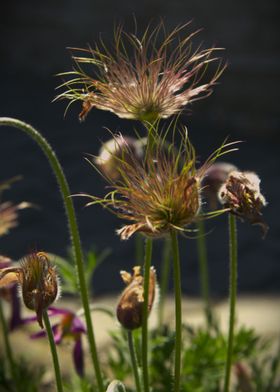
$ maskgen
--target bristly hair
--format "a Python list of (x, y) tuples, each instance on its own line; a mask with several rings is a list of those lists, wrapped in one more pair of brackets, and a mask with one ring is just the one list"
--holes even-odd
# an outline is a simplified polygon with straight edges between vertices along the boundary
[[(128, 145), (123, 144), (124, 156), (130, 155), (129, 161), (117, 157), (119, 176), (118, 180), (114, 181), (109, 177), (107, 180), (111, 189), (104, 198), (83, 194), (91, 199), (86, 205), (100, 204), (121, 218), (133, 222), (121, 228), (118, 232), (122, 239), (127, 239), (137, 231), (149, 236), (159, 237), (169, 232), (171, 228), (182, 231), (186, 231), (188, 226), (196, 220), (201, 218), (199, 214), (201, 203), (200, 197), (201, 181), (208, 167), (220, 156), (235, 149), (231, 147), (232, 143), (224, 144), (212, 154), (206, 162), (197, 171), (195, 151), (189, 140), (186, 129), (181, 129), (182, 141), (180, 147), (176, 148), (173, 135), (173, 142), (167, 143), (166, 133), (154, 132), (154, 145), (151, 153), (146, 154), (145, 160), (134, 159)], [(218, 215), (220, 211), (203, 216), (203, 218)]]
[[(197, 49), (193, 50), (192, 39), (200, 30), (190, 33), (186, 31), (190, 23), (177, 26), (170, 34), (166, 31), (163, 21), (153, 28), (149, 25), (139, 39), (136, 34), (124, 32), (122, 25), (115, 29), (113, 47), (109, 49), (102, 40), (92, 48), (84, 49), (70, 48), (73, 52), (74, 67), (72, 71), (59, 74), (66, 81), (58, 87), (66, 90), (58, 95), (55, 100), (66, 99), (70, 101), (66, 109), (73, 103), (77, 101), (82, 101), (82, 110), (79, 116), (83, 121), (92, 108), (111, 111), (122, 118), (141, 120), (151, 123), (160, 118), (167, 118), (180, 112), (189, 103), (207, 96), (212, 92), (212, 88), (225, 68), (216, 52), (222, 49), (213, 47), (206, 49), (202, 49), (200, 44)], [(210, 62), (217, 62), (216, 70), (208, 82), (203, 81), (206, 70)], [(84, 69), (85, 65), (92, 67), (89, 74)]]

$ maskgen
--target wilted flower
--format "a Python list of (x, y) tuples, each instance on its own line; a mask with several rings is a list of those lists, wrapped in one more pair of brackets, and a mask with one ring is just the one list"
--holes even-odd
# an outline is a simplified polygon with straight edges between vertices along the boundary
[(233, 164), (225, 162), (215, 162), (206, 170), (205, 175), (202, 181), (203, 188), (203, 192), (208, 199), (210, 205), (210, 209), (215, 209), (217, 206), (218, 196), (218, 192), (221, 186), (226, 180), (228, 176), (232, 171), (236, 171), (238, 169)]
[(219, 196), (221, 203), (233, 213), (242, 219), (248, 220), (252, 224), (260, 225), (263, 231), (264, 237), (268, 229), (267, 225), (263, 220), (261, 210), (267, 203), (260, 191), (260, 178), (253, 172), (246, 172), (233, 171), (229, 175), (225, 183), (220, 187)]
[[(18, 210), (24, 209), (31, 206), (30, 205), (30, 204), (26, 202), (22, 202), (16, 205), (14, 205), (10, 202), (5, 202), (1, 203), (0, 201), (0, 236), (7, 234), (10, 230), (18, 225), (17, 219), (18, 217)], [(15, 177), (2, 183), (0, 183), (0, 194), (5, 190), (9, 188), (11, 184), (12, 183), (17, 180), (18, 180), (18, 177)]]
[[(52, 330), (54, 335), (54, 340), (57, 345), (64, 341), (69, 340), (74, 340), (73, 353), (73, 361), (77, 374), (82, 377), (84, 374), (84, 356), (82, 344), (82, 334), (86, 334), (86, 327), (82, 321), (74, 312), (67, 309), (61, 309), (53, 307), (48, 307), (48, 313), (49, 317), (56, 316), (61, 316), (60, 321), (52, 326)], [(30, 338), (34, 339), (46, 336), (46, 331), (41, 331), (34, 334)], [(33, 321), (29, 317), (28, 322)]]
[[(146, 139), (138, 139), (130, 137), (119, 135), (111, 139), (103, 144), (99, 152), (99, 155), (95, 158), (95, 162), (98, 167), (101, 171), (106, 177), (115, 180), (119, 178), (120, 174), (118, 170), (118, 161), (123, 160), (131, 163), (131, 154), (133, 154), (134, 158), (139, 160), (143, 159), (144, 155), (144, 144), (146, 143)], [(127, 147), (129, 148), (130, 154), (127, 154)]]
[[(133, 275), (125, 271), (120, 272), (122, 278), (124, 282), (127, 286), (123, 292), (118, 303), (117, 308), (117, 317), (121, 325), (128, 330), (132, 330), (138, 328), (142, 325), (143, 310), (144, 296), (144, 279), (141, 273), (141, 267), (136, 265), (133, 269)], [(156, 284), (156, 274), (155, 270), (152, 266), (150, 269), (150, 276), (148, 302), (148, 311), (151, 311), (155, 296)]]
[(14, 283), (19, 283), (23, 300), (26, 307), (36, 312), (38, 324), (43, 328), (42, 317), (43, 311), (46, 309), (55, 301), (59, 294), (58, 278), (55, 269), (51, 264), (47, 256), (44, 252), (34, 252), (25, 257), (20, 263), (19, 267), (8, 267), (0, 271), (0, 287), (2, 287)]
[[(138, 38), (136, 34), (124, 32), (121, 26), (117, 29), (112, 50), (105, 46), (103, 42), (93, 48), (85, 49), (75, 49), (83, 54), (74, 56), (75, 66), (73, 71), (61, 74), (62, 76), (73, 78), (59, 86), (67, 89), (55, 99), (70, 99), (70, 105), (76, 101), (82, 101), (83, 108), (79, 119), (84, 120), (89, 111), (93, 108), (110, 111), (123, 118), (152, 122), (160, 118), (167, 118), (181, 111), (183, 107), (193, 101), (209, 95), (213, 86), (224, 69), (220, 64), (209, 82), (202, 81), (206, 69), (209, 63), (219, 59), (214, 55), (219, 48), (200, 49), (193, 50), (191, 41), (197, 31), (182, 38), (180, 36), (189, 24), (178, 26), (170, 33), (166, 33), (164, 24), (160, 23), (153, 31), (149, 26), (142, 37)], [(88, 75), (83, 68), (84, 63), (93, 68)]]
[[(109, 177), (108, 181), (113, 189), (103, 199), (93, 196), (83, 194), (92, 199), (87, 205), (101, 204), (121, 218), (128, 220), (134, 223), (125, 226), (118, 231), (122, 239), (128, 239), (137, 231), (153, 237), (161, 237), (173, 229), (185, 231), (185, 227), (196, 221), (200, 208), (200, 203), (201, 180), (206, 170), (220, 153), (225, 145), (216, 151), (198, 171), (195, 167), (196, 159), (194, 150), (190, 143), (186, 134), (184, 134), (181, 146), (178, 151), (172, 143), (166, 149), (165, 140), (158, 136), (154, 139), (153, 152), (147, 154), (145, 159), (141, 161), (133, 159), (133, 155), (131, 154), (132, 162), (120, 161), (119, 165), (120, 179), (114, 183)], [(131, 152), (127, 148), (127, 155)]]

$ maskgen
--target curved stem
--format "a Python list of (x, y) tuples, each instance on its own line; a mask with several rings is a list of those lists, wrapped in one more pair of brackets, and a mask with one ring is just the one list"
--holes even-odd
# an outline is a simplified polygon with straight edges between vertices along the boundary
[(61, 374), (60, 369), (57, 352), (53, 334), (51, 326), (48, 315), (47, 310), (43, 310), (43, 317), (44, 323), (48, 338), (51, 352), (52, 356), (53, 364), (55, 372), (56, 381), (57, 389), (58, 392), (63, 392), (63, 388)]
[(170, 269), (170, 255), (171, 247), (170, 240), (168, 237), (163, 240), (165, 241), (163, 251), (161, 269), (160, 291), (160, 300), (158, 312), (158, 323), (159, 329), (162, 325), (164, 320), (164, 307), (167, 294), (168, 290), (168, 285)]
[(133, 338), (133, 332), (130, 330), (127, 331), (128, 342), (130, 354), (132, 365), (133, 372), (135, 381), (136, 389), (137, 392), (141, 392), (141, 385), (139, 375), (139, 368), (137, 362)]
[(229, 290), (230, 312), (229, 321), (228, 342), (226, 364), (225, 369), (225, 373), (224, 392), (228, 392), (230, 383), (230, 377), (232, 362), (233, 345), (234, 335), (235, 309), (236, 305), (237, 285), (237, 241), (236, 220), (235, 216), (229, 212), (229, 235), (230, 257), (230, 285)]
[(87, 289), (84, 270), (83, 256), (82, 252), (79, 232), (74, 207), (70, 192), (69, 186), (61, 166), (55, 153), (47, 141), (38, 131), (28, 124), (16, 119), (8, 118), (0, 118), (0, 126), (8, 126), (16, 128), (24, 132), (36, 142), (42, 150), (47, 158), (52, 169), (56, 177), (63, 201), (67, 216), (71, 241), (77, 269), (80, 292), (85, 314), (85, 318), (87, 326), (87, 333), (91, 355), (97, 381), (98, 389), (99, 392), (103, 392), (104, 388), (97, 352), (94, 334), (91, 316)]
[(174, 382), (174, 392), (180, 392), (181, 365), (182, 327), (182, 308), (181, 301), (182, 303), (181, 294), (181, 284), (180, 261), (178, 241), (176, 230), (172, 229), (171, 232), (171, 237), (173, 257), (174, 282), (175, 294), (175, 323), (176, 321), (175, 330), (175, 359)]
[(14, 380), (16, 375), (15, 372), (16, 368), (15, 368), (12, 350), (9, 338), (9, 334), (7, 325), (4, 314), (1, 299), (0, 301), (0, 322), (2, 326), (3, 338), (4, 343), (9, 367), (10, 374)]
[(142, 333), (142, 368), (143, 380), (144, 392), (149, 392), (149, 383), (148, 360), (148, 310), (149, 288), (149, 283), (151, 262), (152, 252), (152, 239), (148, 238), (147, 237), (146, 242), (144, 272), (144, 297), (143, 310)]
[(210, 304), (209, 293), (209, 275), (208, 271), (207, 250), (205, 236), (205, 232), (204, 223), (201, 219), (197, 223), (198, 236), (197, 239), (197, 247), (199, 266), (200, 281), (201, 297), (204, 303), (204, 307), (206, 319), (209, 328), (212, 324), (213, 318)]

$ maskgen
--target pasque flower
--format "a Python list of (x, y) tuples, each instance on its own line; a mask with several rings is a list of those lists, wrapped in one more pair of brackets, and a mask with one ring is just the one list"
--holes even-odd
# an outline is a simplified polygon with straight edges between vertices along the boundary
[[(59, 316), (60, 320), (52, 326), (54, 336), (54, 340), (57, 345), (63, 342), (63, 341), (72, 340), (74, 341), (72, 356), (73, 354), (73, 361), (77, 374), (82, 377), (84, 374), (84, 356), (82, 342), (82, 335), (86, 333), (86, 328), (84, 324), (80, 318), (72, 311), (67, 309), (62, 309), (54, 307), (48, 307), (48, 313), (49, 317)], [(31, 335), (31, 338), (34, 339), (46, 336), (46, 331), (40, 331)], [(34, 319), (30, 318), (25, 320), (28, 322), (34, 321)]]
[[(67, 79), (60, 87), (66, 90), (55, 98), (71, 100), (69, 105), (76, 101), (81, 101), (83, 107), (79, 118), (83, 121), (92, 108), (110, 111), (123, 118), (152, 122), (160, 118), (167, 118), (181, 111), (183, 107), (193, 101), (204, 97), (210, 94), (215, 83), (224, 69), (216, 55), (217, 48), (202, 49), (199, 46), (196, 50), (192, 49), (192, 38), (197, 32), (185, 33), (189, 23), (177, 27), (167, 34), (164, 24), (160, 23), (154, 30), (149, 26), (141, 37), (137, 37), (137, 34), (127, 33), (120, 26), (115, 32), (113, 48), (106, 47), (103, 41), (98, 45), (88, 49), (73, 49), (77, 54), (72, 57), (75, 63), (73, 71), (60, 74)], [(204, 81), (203, 77), (208, 64), (218, 60), (218, 65), (209, 81)], [(87, 65), (88, 72), (84, 71)]]
[(221, 202), (225, 207), (230, 209), (231, 213), (235, 214), (240, 218), (248, 221), (252, 224), (260, 225), (263, 231), (263, 236), (266, 235), (268, 228), (267, 224), (263, 220), (261, 210), (267, 203), (260, 191), (260, 178), (253, 172), (248, 172), (232, 171), (225, 182), (221, 187), (219, 191), (219, 197)]
[(55, 269), (50, 262), (47, 255), (43, 252), (34, 252), (22, 259), (19, 266), (15, 267), (9, 267), (5, 268), (0, 271), (0, 288), (14, 283), (18, 283), (20, 288), (24, 304), (27, 308), (35, 311), (37, 316), (37, 320), (42, 329), (43, 328), (42, 315), (44, 310), (48, 308), (57, 298), (59, 294), (59, 287), (58, 278)]
[(121, 228), (118, 232), (122, 239), (129, 239), (136, 231), (152, 237), (161, 237), (173, 229), (185, 231), (185, 227), (196, 221), (200, 208), (201, 180), (206, 170), (222, 151), (224, 146), (215, 151), (200, 169), (196, 170), (196, 158), (194, 149), (191, 145), (186, 133), (182, 133), (183, 142), (177, 151), (173, 143), (166, 148), (166, 140), (155, 133), (152, 153), (147, 153), (145, 158), (141, 161), (134, 158), (127, 145), (124, 145), (125, 153), (131, 156), (131, 162), (120, 159), (118, 163), (120, 178), (115, 182), (108, 178), (109, 183), (112, 190), (103, 198), (83, 194), (92, 200), (86, 205), (101, 204), (119, 217), (132, 223)]

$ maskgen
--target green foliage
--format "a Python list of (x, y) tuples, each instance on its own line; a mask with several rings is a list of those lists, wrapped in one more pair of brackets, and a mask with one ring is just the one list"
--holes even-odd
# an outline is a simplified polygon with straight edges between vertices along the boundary
[[(77, 281), (75, 259), (69, 251), (67, 259), (61, 257), (57, 255), (52, 255), (54, 262), (58, 267), (59, 275), (62, 280), (62, 287), (63, 293), (67, 293), (69, 294), (76, 295), (79, 290)], [(85, 276), (88, 289), (90, 292), (92, 289), (92, 278), (95, 271), (98, 267), (105, 259), (110, 253), (110, 251), (108, 248), (99, 253), (93, 248), (85, 253)]]
[[(42, 366), (38, 366), (34, 367), (34, 365), (28, 363), (25, 359), (21, 358), (14, 361), (14, 368), (13, 370), (15, 375), (13, 379), (8, 375), (7, 370), (7, 365), (5, 357), (1, 357), (0, 360), (1, 365), (0, 368), (0, 392), (37, 392), (41, 389), (38, 388), (42, 385), (42, 380), (45, 370)], [(47, 389), (44, 390), (47, 391)]]
[(279, 347), (277, 352), (273, 355), (264, 355), (260, 357), (258, 356), (255, 357), (248, 363), (252, 373), (251, 377), (253, 389), (252, 390), (256, 392), (280, 392), (280, 341), (279, 343)]
[[(223, 381), (226, 356), (226, 338), (218, 328), (209, 329), (199, 328), (195, 329), (189, 326), (184, 326), (183, 334), (185, 343), (182, 358), (182, 381), (181, 388), (182, 392), (220, 392)], [(236, 331), (234, 339), (233, 362), (234, 366), (241, 361), (250, 369), (250, 385), (252, 385), (252, 391), (261, 392), (274, 392), (279, 391), (279, 379), (277, 382), (277, 374), (280, 368), (280, 358), (279, 353), (273, 357), (267, 354), (268, 344), (256, 334), (253, 329), (242, 327)], [(175, 337), (173, 331), (166, 326), (158, 330), (151, 331), (150, 350), (150, 366), (149, 366), (151, 382), (153, 392), (170, 392), (173, 386), (174, 348)], [(131, 376), (131, 367), (125, 334), (123, 330), (111, 332), (112, 342), (112, 347), (106, 367), (109, 374), (122, 381), (130, 384)], [(136, 351), (140, 343), (136, 334)], [(236, 392), (244, 392), (237, 385)], [(135, 391), (135, 389), (128, 389), (128, 391)]]

